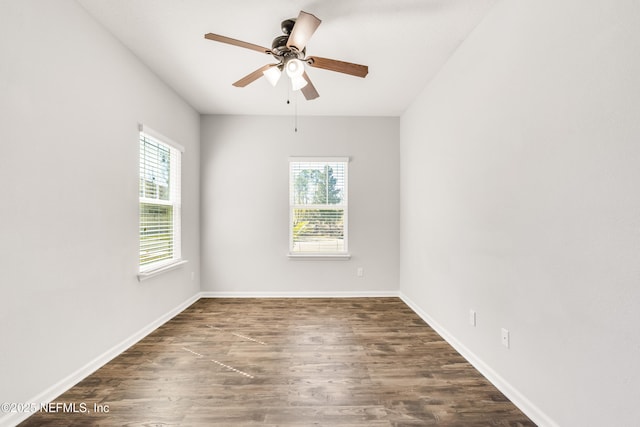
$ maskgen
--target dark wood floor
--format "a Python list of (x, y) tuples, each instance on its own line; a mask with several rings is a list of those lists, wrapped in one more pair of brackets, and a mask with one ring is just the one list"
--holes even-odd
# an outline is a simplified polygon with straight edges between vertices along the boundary
[[(355, 298), (351, 299), (202, 299), (58, 398), (56, 402), (75, 405), (76, 413), (36, 413), (20, 426), (368, 426), (534, 426), (534, 424), (398, 298)], [(100, 408), (109, 412), (95, 413)]]

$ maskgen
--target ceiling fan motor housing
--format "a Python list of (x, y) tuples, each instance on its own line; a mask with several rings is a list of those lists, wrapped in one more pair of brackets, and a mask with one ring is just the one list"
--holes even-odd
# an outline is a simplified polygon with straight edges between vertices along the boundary
[(289, 35), (283, 35), (275, 38), (272, 43), (272, 52), (275, 56), (280, 57), (286, 59), (290, 58), (303, 59), (306, 53), (306, 48), (301, 51), (287, 46)]
[(272, 53), (276, 56), (282, 58), (282, 61), (285, 62), (292, 58), (299, 59), (304, 59), (306, 52), (306, 48), (301, 51), (287, 46), (287, 44), (290, 35), (296, 23), (296, 18), (290, 18), (281, 22), (281, 30), (285, 35), (276, 37), (272, 42)]
[(282, 52), (289, 49), (286, 45), (287, 42), (289, 37), (288, 35), (285, 35), (281, 36), (275, 37), (272, 43), (272, 49), (277, 52)]
[(281, 26), (282, 32), (288, 36), (291, 32), (296, 22), (296, 18), (291, 18), (285, 20), (281, 22)]

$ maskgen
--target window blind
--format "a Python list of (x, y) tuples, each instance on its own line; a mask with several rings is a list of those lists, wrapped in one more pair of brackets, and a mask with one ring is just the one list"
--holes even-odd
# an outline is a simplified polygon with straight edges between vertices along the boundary
[(343, 254), (347, 252), (347, 219), (348, 215), (347, 184), (348, 158), (328, 158), (320, 159), (290, 158), (290, 253), (295, 254)]
[(181, 255), (180, 228), (181, 200), (180, 175), (181, 153), (179, 149), (162, 141), (146, 132), (140, 131), (140, 138), (139, 226), (140, 248), (140, 270), (143, 271), (154, 268), (165, 263), (180, 259)]

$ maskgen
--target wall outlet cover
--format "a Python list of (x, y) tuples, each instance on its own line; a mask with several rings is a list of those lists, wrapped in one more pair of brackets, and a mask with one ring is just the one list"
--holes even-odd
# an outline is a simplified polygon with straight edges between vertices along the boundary
[(501, 340), (504, 347), (509, 348), (510, 346), (510, 339), (509, 332), (507, 329), (503, 328), (501, 330)]

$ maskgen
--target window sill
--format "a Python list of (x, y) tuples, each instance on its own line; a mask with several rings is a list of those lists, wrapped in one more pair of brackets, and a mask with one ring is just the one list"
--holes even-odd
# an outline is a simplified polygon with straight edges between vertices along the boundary
[(303, 253), (289, 253), (287, 257), (291, 260), (348, 260), (352, 257), (349, 253), (339, 254), (333, 254)]
[(175, 269), (180, 266), (185, 264), (189, 261), (180, 259), (182, 260), (177, 260), (162, 264), (154, 268), (147, 270), (139, 272), (137, 276), (139, 281), (143, 281), (168, 271)]

